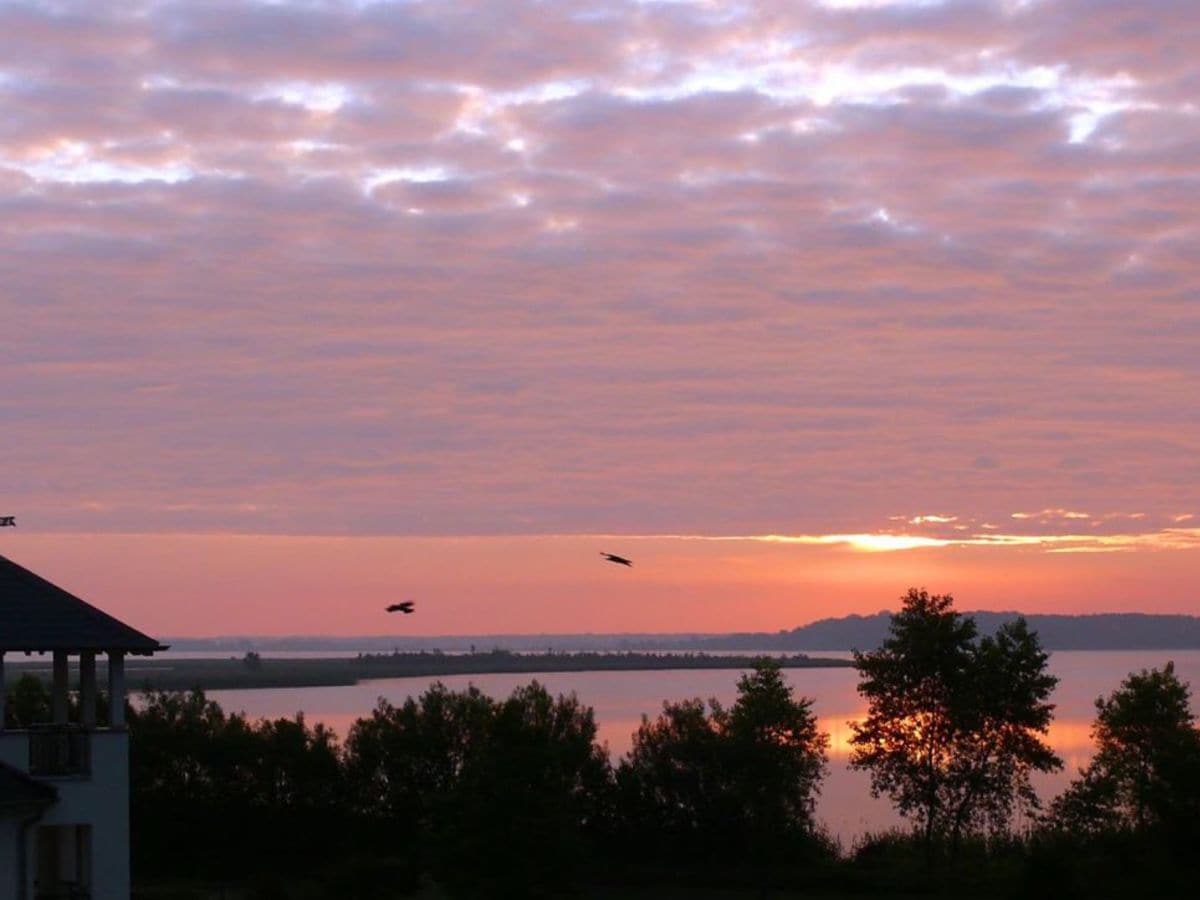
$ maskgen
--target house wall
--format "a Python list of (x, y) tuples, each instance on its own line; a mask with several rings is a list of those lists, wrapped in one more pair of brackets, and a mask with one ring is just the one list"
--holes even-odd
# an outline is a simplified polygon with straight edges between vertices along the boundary
[(92, 900), (130, 900), (129, 805), (129, 761), (127, 732), (98, 730), (91, 733), (91, 777), (48, 779), (59, 791), (60, 801), (46, 813), (39, 824), (92, 824)]
[[(102, 730), (90, 731), (91, 775), (38, 779), (54, 786), (59, 793), (59, 801), (42, 816), (38, 825), (71, 825), (90, 824), (92, 828), (92, 900), (130, 900), (129, 812), (129, 753), (128, 732), (121, 730)], [(28, 733), (5, 732), (0, 735), (0, 759), (21, 771), (28, 771)]]
[(27, 732), (0, 730), (0, 761), (22, 772), (27, 772), (29, 768), (29, 738)]
[[(26, 870), (27, 876), (24, 894), (20, 891), (18, 882), (19, 866), (18, 856), (21, 822), (20, 818), (0, 818), (0, 897), (17, 899), (21, 897), (32, 898), (32, 870), (27, 866)], [(27, 772), (29, 767), (29, 738), (27, 733), (18, 731), (0, 731), (0, 761), (22, 772)], [(27, 846), (27, 860), (32, 865), (32, 854)]]
[(0, 897), (11, 898), (20, 897), (18, 882), (19, 869), (18, 862), (18, 845), (20, 834), (21, 819), (15, 816), (10, 818), (0, 817)]

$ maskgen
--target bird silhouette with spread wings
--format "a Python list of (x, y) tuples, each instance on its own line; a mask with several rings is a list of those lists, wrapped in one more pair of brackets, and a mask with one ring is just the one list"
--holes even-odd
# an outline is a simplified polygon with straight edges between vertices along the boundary
[(0, 516), (0, 527), (16, 527), (15, 516)]
[(604, 557), (607, 561), (617, 564), (632, 567), (633, 564), (631, 560), (611, 553), (601, 552), (600, 555)]
[(410, 614), (414, 612), (414, 601), (406, 601), (393, 604), (386, 607), (386, 611), (390, 613), (399, 611), (405, 614)]

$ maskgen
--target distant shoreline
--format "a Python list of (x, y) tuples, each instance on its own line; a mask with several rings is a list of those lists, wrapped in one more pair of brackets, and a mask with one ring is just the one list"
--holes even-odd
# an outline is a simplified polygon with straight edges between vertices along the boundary
[[(126, 664), (126, 677), (130, 690), (222, 690), (305, 687), (349, 686), (370, 679), (516, 673), (532, 675), (545, 672), (749, 669), (760, 656), (723, 656), (700, 653), (666, 654), (631, 652), (521, 653), (499, 650), (481, 653), (449, 654), (434, 652), (366, 654), (351, 658), (297, 658), (162, 659), (131, 657)], [(852, 668), (852, 660), (796, 655), (769, 657), (785, 668)], [(24, 662), (9, 665), (14, 675), (29, 671), (48, 678), (47, 663)], [(103, 669), (103, 656), (97, 659)]]
[[(458, 635), (370, 635), (348, 636), (310, 635), (232, 635), (201, 637), (155, 636), (178, 652), (220, 652), (240, 655), (248, 651), (319, 651), (388, 652), (504, 650), (571, 652), (642, 652), (677, 651), (759, 653), (821, 653), (853, 648), (874, 649), (887, 635), (892, 614), (885, 610), (869, 615), (852, 615), (818, 620), (796, 628), (774, 632), (678, 633), (525, 633)], [(1200, 650), (1200, 617), (1174, 614), (1120, 613), (1056, 614), (985, 611), (966, 611), (962, 615), (973, 618), (982, 633), (994, 633), (1001, 624), (1023, 616), (1046, 650)]]

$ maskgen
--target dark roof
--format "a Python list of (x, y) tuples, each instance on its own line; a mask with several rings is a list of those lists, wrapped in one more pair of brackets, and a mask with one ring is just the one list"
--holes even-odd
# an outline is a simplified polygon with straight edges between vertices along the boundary
[(166, 649), (156, 641), (6, 558), (0, 555), (0, 651), (123, 651), (135, 654), (147, 654)]
[(0, 762), (0, 817), (8, 810), (26, 811), (34, 811), (52, 804), (58, 799), (57, 790), (51, 786), (35, 780), (11, 766)]

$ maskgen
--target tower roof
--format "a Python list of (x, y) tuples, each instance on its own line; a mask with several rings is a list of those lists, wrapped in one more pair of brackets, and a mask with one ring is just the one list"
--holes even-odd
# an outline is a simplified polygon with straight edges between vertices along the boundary
[(121, 651), (145, 656), (166, 649), (154, 639), (138, 631), (5, 557), (0, 555), (0, 651)]

